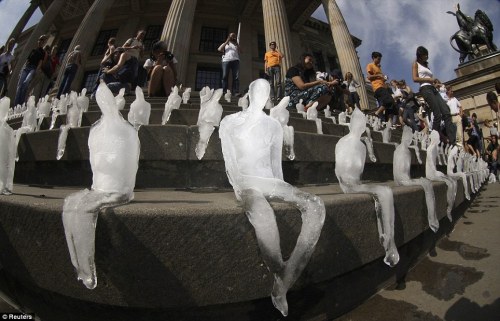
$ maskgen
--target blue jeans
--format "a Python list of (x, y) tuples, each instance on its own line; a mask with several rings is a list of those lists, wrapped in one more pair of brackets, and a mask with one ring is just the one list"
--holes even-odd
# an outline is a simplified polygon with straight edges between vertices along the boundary
[(16, 94), (14, 102), (14, 106), (21, 105), (26, 101), (26, 99), (27, 91), (32, 80), (35, 74), (36, 67), (31, 65), (27, 65), (22, 69), (17, 86)]
[[(281, 72), (281, 68), (278, 64), (278, 66), (269, 67), (268, 69), (269, 81), (271, 89), (271, 98), (274, 98), (275, 100), (283, 98), (282, 97), (282, 93)], [(275, 89), (276, 86), (276, 91)]]
[(78, 65), (76, 64), (71, 64), (66, 67), (62, 81), (57, 94), (57, 99), (58, 97), (59, 99), (62, 94), (68, 94), (71, 90), (71, 85), (76, 75), (78, 69)]
[(439, 132), (441, 121), (442, 119), (445, 124), (446, 135), (448, 139), (450, 144), (455, 144), (456, 140), (456, 128), (452, 122), (450, 111), (449, 107), (440, 95), (436, 88), (430, 85), (426, 85), (421, 87), (420, 88), (420, 93), (431, 109), (433, 114), (433, 120), (432, 129)]
[(229, 69), (231, 69), (232, 73), (232, 88), (231, 90), (233, 94), (238, 94), (239, 92), (239, 60), (233, 60), (235, 61), (223, 62), (222, 63), (222, 68), (223, 72), (222, 81), (223, 92), (226, 93), (228, 88), (228, 83)]

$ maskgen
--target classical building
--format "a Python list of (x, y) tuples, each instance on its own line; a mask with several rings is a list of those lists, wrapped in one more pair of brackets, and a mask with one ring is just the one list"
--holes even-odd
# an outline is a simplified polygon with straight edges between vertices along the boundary
[[(26, 49), (34, 47), (40, 34), (49, 34), (49, 45), (58, 45), (60, 57), (64, 60), (65, 54), (78, 44), (83, 48), (83, 65), (72, 85), (75, 90), (90, 86), (96, 80), (98, 68), (110, 37), (116, 37), (119, 46), (142, 29), (146, 31), (145, 46), (147, 52), (155, 39), (166, 40), (179, 62), (177, 66), (180, 83), (198, 90), (203, 86), (220, 87), (221, 72), (221, 56), (217, 49), (230, 32), (240, 32), (240, 41), (242, 49), (240, 71), (240, 86), (243, 90), (253, 80), (263, 75), (264, 70), (263, 57), (270, 41), (275, 40), (279, 49), (285, 54), (284, 70), (297, 62), (300, 54), (306, 51), (314, 55), (317, 70), (328, 71), (337, 69), (342, 72), (351, 71), (357, 79), (362, 80), (363, 76), (355, 48), (361, 44), (361, 40), (351, 36), (335, 0), (315, 0), (311, 1), (289, 0), (241, 0), (128, 0), (124, 1), (104, 0), (32, 0), (31, 5), (12, 32), (19, 44), (16, 55), (19, 61), (24, 61), (29, 53)], [(22, 30), (32, 14), (39, 7), (44, 15), (38, 24), (21, 34)], [(326, 24), (310, 16), (320, 5), (324, 6), (326, 15), (331, 23)], [(17, 63), (8, 93), (14, 93), (21, 66)], [(363, 109), (369, 105), (364, 85), (360, 90)]]

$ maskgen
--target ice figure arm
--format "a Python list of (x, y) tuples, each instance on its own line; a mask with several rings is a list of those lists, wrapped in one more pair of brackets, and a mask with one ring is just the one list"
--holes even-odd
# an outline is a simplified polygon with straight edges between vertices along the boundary
[(376, 157), (374, 153), (373, 142), (371, 138), (371, 133), (368, 127), (366, 127), (366, 130), (367, 136), (361, 137), (361, 140), (365, 145), (367, 149), (369, 157), (372, 162), (376, 162), (377, 161)]
[(422, 160), (420, 154), (418, 146), (414, 146), (416, 145), (413, 146), (409, 146), (409, 148), (413, 149), (415, 152), (416, 157), (419, 164), (422, 164)]
[(229, 181), (233, 187), (238, 200), (242, 200), (241, 199), (240, 179), (241, 175), (238, 168), (235, 155), (236, 155), (236, 151), (233, 142), (231, 138), (230, 127), (231, 126), (228, 120), (230, 118), (224, 118), (220, 125), (219, 131), (219, 135), (221, 142), (223, 157), (225, 163), (226, 171)]

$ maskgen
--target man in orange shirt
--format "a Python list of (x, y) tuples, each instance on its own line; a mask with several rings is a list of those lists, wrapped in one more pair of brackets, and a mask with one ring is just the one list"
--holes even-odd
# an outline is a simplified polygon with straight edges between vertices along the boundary
[(372, 63), (369, 63), (366, 68), (367, 72), (367, 79), (371, 82), (374, 93), (374, 95), (378, 102), (379, 107), (375, 113), (377, 116), (383, 113), (385, 109), (386, 114), (393, 114), (397, 115), (398, 113), (394, 99), (392, 96), (392, 91), (386, 84), (387, 76), (382, 73), (380, 62), (381, 64), (382, 54), (379, 52), (372, 52)]
[(272, 41), (269, 45), (271, 50), (265, 53), (264, 62), (265, 60), (265, 71), (266, 75), (268, 75), (271, 88), (271, 99), (276, 101), (282, 98), (281, 70), (281, 61), (284, 57), (284, 55), (276, 49), (276, 42)]

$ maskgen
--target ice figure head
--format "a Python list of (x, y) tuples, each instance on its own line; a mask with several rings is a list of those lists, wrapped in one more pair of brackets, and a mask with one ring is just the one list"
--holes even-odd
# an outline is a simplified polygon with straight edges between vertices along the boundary
[[(101, 111), (104, 117), (108, 116), (109, 117), (115, 117), (118, 113), (118, 107), (117, 109), (115, 98), (105, 83), (101, 83), (97, 90), (96, 96), (96, 100)], [(139, 88), (141, 87), (136, 87)], [(142, 89), (141, 92), (142, 94)]]
[(403, 128), (403, 132), (401, 140), (401, 144), (403, 144), (406, 146), (410, 146), (411, 143), (413, 139), (413, 133), (412, 129), (408, 126), (404, 126)]
[(249, 89), (249, 96), (250, 104), (248, 110), (252, 113), (262, 111), (266, 104), (269, 98), (270, 92), (270, 86), (268, 81), (264, 79), (257, 79), (250, 84)]
[(440, 138), (439, 134), (436, 130), (432, 130), (431, 134), (430, 135), (430, 140), (431, 144), (436, 144), (436, 145), (440, 142)]
[(356, 107), (352, 113), (351, 118), (349, 125), (350, 133), (360, 138), (365, 131), (366, 129), (366, 118), (364, 114), (357, 108)]
[(0, 123), (2, 123), (6, 121), (8, 116), (10, 104), (10, 98), (6, 97), (0, 99)]
[(287, 96), (280, 101), (278, 105), (271, 109), (270, 114), (271, 117), (278, 120), (282, 126), (286, 126), (288, 124), (289, 118), (289, 112), (286, 108), (289, 102), (290, 98), (291, 97)]

